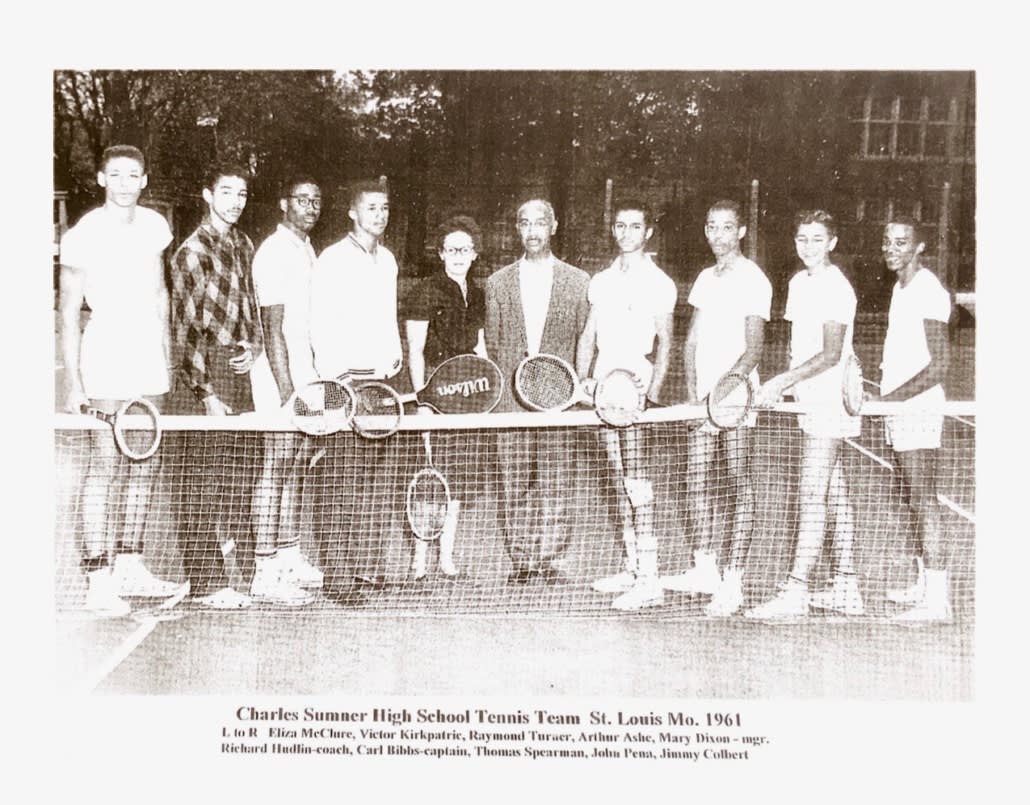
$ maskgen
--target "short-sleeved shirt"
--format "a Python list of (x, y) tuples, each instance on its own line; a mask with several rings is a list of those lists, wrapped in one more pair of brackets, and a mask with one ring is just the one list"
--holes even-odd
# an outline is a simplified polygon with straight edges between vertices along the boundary
[(790, 280), (784, 318), (792, 323), (790, 342), (790, 367), (795, 368), (822, 352), (824, 344), (823, 326), (827, 322), (835, 322), (846, 326), (840, 360), (837, 365), (820, 374), (796, 384), (793, 388), (798, 401), (821, 403), (833, 401), (842, 402), (842, 380), (844, 363), (853, 350), (853, 328), (857, 305), (857, 299), (850, 283), (837, 266), (829, 265), (813, 274), (806, 269), (799, 272)]
[(434, 368), (450, 357), (473, 352), (478, 342), (479, 331), (485, 326), (485, 296), (483, 290), (469, 283), (467, 287), (467, 300), (458, 284), (445, 273), (441, 272), (423, 280), (416, 284), (407, 295), (404, 307), (405, 320), (428, 322), (428, 328), (424, 350), (424, 357), (427, 368)]
[(173, 236), (164, 217), (151, 209), (137, 205), (132, 222), (121, 221), (102, 207), (88, 212), (61, 239), (60, 260), (63, 265), (83, 272), (85, 301), (92, 311), (83, 335), (80, 351), (80, 372), (85, 393), (89, 398), (122, 400), (135, 397), (161, 395), (169, 390), (169, 361), (168, 302), (161, 255)]
[[(717, 273), (715, 266), (704, 269), (695, 280), (687, 300), (701, 318), (697, 321), (695, 363), (698, 399), (703, 399), (721, 376), (730, 370), (746, 349), (746, 319), (752, 316), (768, 321), (770, 317), (772, 290), (770, 282), (760, 267), (742, 255), (726, 270)], [(757, 366), (751, 373), (750, 378), (755, 389), (760, 384)]]
[[(297, 388), (316, 379), (309, 331), (311, 296), (311, 275), (317, 258), (308, 237), (302, 238), (281, 223), (274, 233), (263, 242), (255, 254), (253, 262), (254, 285), (260, 307), (283, 306), (282, 331), (287, 353), (291, 383)], [(278, 390), (270, 368), (266, 350), (253, 366), (251, 376), (257, 410), (279, 406)]]
[(657, 333), (656, 318), (670, 314), (674, 310), (677, 297), (676, 284), (646, 255), (623, 271), (620, 259), (616, 259), (612, 265), (592, 277), (588, 289), (588, 299), (594, 313), (597, 330), (597, 359), (593, 375), (600, 379), (616, 368), (628, 369), (636, 373), (646, 385), (650, 382), (652, 366), (647, 357), (653, 350)]
[[(892, 294), (882, 360), (881, 394), (888, 394), (916, 375), (929, 364), (931, 356), (924, 327), (924, 319), (947, 323), (951, 314), (950, 296), (932, 271), (922, 268), (916, 272), (907, 286), (895, 283)], [(937, 385), (911, 399), (923, 402), (944, 401), (943, 386)]]
[(356, 371), (370, 377), (380, 378), (393, 377), (400, 370), (402, 358), (397, 309), (397, 286), (398, 266), (392, 253), (381, 243), (370, 253), (350, 234), (342, 240), (326, 248), (318, 258), (312, 278), (311, 337), (316, 369), (322, 378), (333, 378), (350, 371)]

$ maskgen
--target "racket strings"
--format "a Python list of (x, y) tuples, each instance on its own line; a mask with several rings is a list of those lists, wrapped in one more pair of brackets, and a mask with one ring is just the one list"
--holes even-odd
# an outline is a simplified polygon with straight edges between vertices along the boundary
[(535, 358), (523, 363), (518, 378), (518, 392), (525, 402), (542, 410), (551, 410), (560, 409), (567, 406), (575, 396), (576, 378), (561, 364), (546, 358)]
[(631, 372), (615, 371), (598, 382), (594, 396), (594, 403), (597, 413), (604, 421), (614, 425), (628, 425), (636, 421), (643, 409), (643, 391), (639, 381)]
[(383, 383), (373, 382), (357, 388), (354, 393), (354, 411), (352, 423), (355, 429), (359, 434), (368, 438), (383, 438), (397, 432), (403, 413), (403, 404), (398, 394), (391, 388)]
[(114, 420), (116, 443), (129, 458), (140, 459), (147, 457), (156, 449), (160, 436), (160, 432), (156, 412), (149, 406), (141, 402), (133, 401), (126, 406)]
[(341, 429), (351, 416), (354, 406), (351, 394), (341, 383), (325, 380), (311, 383), (297, 390), (292, 403), (292, 411), (295, 424), (303, 431), (310, 434), (327, 434)]
[(865, 397), (864, 379), (860, 363), (853, 354), (845, 364), (842, 389), (844, 406), (850, 415), (858, 415), (862, 407)]
[(407, 499), (407, 514), (413, 533), (419, 538), (424, 540), (437, 539), (444, 529), (448, 511), (449, 499), (449, 492), (445, 479), (435, 470), (428, 468), (419, 472), (410, 482)]

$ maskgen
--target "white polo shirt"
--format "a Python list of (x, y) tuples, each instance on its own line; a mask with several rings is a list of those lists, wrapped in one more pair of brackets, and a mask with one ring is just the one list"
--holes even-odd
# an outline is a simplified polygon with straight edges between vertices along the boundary
[[(703, 399), (722, 375), (729, 371), (746, 349), (746, 320), (750, 315), (768, 321), (770, 317), (772, 292), (771, 284), (760, 267), (748, 258), (741, 256), (729, 267), (718, 273), (715, 266), (704, 269), (697, 277), (688, 296), (688, 303), (696, 309), (700, 318), (697, 322), (695, 364), (698, 398)], [(759, 375), (756, 367), (749, 376), (755, 389), (759, 387)]]
[[(309, 329), (311, 297), (311, 278), (317, 257), (308, 237), (301, 238), (287, 226), (279, 224), (275, 232), (264, 241), (255, 253), (252, 266), (253, 280), (260, 307), (283, 306), (282, 330), (287, 352), (291, 380), (295, 389), (316, 379)], [(266, 349), (256, 361), (251, 371), (252, 388), (256, 410), (269, 410), (280, 406), (278, 389), (271, 371)]]
[(539, 352), (549, 307), (553, 283), (554, 267), (553, 257), (546, 262), (528, 262), (523, 258), (520, 262), (518, 270), (520, 290), (527, 341), (527, 350), (531, 356)]
[(600, 379), (616, 368), (627, 369), (634, 372), (646, 385), (650, 383), (652, 365), (646, 356), (653, 352), (656, 335), (656, 318), (671, 313), (675, 307), (677, 295), (676, 285), (646, 254), (634, 261), (624, 271), (620, 258), (591, 278), (588, 288), (588, 299), (594, 312), (597, 331), (597, 358), (593, 376)]
[(316, 370), (321, 378), (334, 378), (347, 371), (369, 372), (368, 377), (383, 378), (395, 376), (401, 365), (401, 343), (397, 319), (397, 286), (398, 266), (392, 253), (381, 244), (370, 254), (351, 234), (342, 240), (326, 248), (318, 258), (312, 277), (311, 318), (310, 332)]
[(136, 397), (161, 395), (169, 390), (169, 339), (168, 306), (161, 255), (173, 237), (164, 216), (151, 209), (137, 205), (132, 222), (121, 221), (102, 207), (89, 211), (63, 236), (60, 246), (60, 263), (82, 272), (85, 299), (92, 312), (83, 334), (80, 349), (80, 372), (86, 396), (95, 399), (125, 400)]
[(823, 350), (823, 327), (826, 322), (841, 323), (846, 329), (839, 363), (820, 374), (796, 384), (793, 389), (796, 398), (803, 402), (825, 403), (837, 402), (843, 412), (842, 393), (843, 366), (847, 358), (853, 351), (853, 328), (857, 305), (856, 296), (848, 280), (837, 266), (831, 264), (818, 270), (813, 274), (806, 269), (799, 272), (790, 280), (784, 318), (792, 323), (790, 342), (790, 368), (796, 368)]
[[(905, 288), (897, 281), (893, 287), (881, 365), (881, 394), (887, 394), (896, 389), (920, 372), (929, 364), (931, 356), (924, 327), (924, 319), (947, 323), (951, 314), (951, 298), (933, 272), (925, 268), (919, 268)], [(920, 405), (945, 401), (943, 387), (939, 384), (914, 397), (908, 402), (916, 402)]]

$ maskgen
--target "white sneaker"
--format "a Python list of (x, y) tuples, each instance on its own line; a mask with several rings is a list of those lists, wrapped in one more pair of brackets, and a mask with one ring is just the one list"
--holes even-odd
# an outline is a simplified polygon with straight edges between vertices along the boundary
[(677, 575), (662, 577), (661, 586), (667, 590), (699, 594), (714, 594), (722, 582), (717, 566), (715, 556), (707, 552), (695, 551), (694, 555), (695, 563), (693, 567), (684, 572)]
[(612, 606), (615, 610), (630, 611), (663, 604), (664, 599), (664, 593), (656, 578), (650, 579), (637, 579), (635, 584), (631, 588), (614, 599)]
[(120, 554), (116, 556), (111, 576), (120, 597), (167, 598), (183, 594), (184, 583), (174, 582), (158, 578), (144, 565), (140, 554)]
[(924, 599), (926, 581), (925, 576), (925, 566), (922, 557), (916, 557), (917, 573), (916, 581), (910, 586), (903, 588), (888, 590), (886, 594), (886, 599), (894, 603), (905, 604), (918, 604)]
[(99, 617), (122, 617), (128, 615), (132, 607), (118, 595), (118, 588), (113, 578), (111, 568), (106, 567), (88, 572), (87, 581), (87, 592), (84, 606), (85, 610)]
[(301, 556), (281, 562), (280, 570), (284, 579), (301, 588), (314, 589), (322, 589), (324, 582), (324, 574), (305, 557)]
[(629, 590), (633, 587), (637, 577), (626, 569), (616, 574), (595, 580), (591, 585), (592, 589), (598, 592), (605, 593), (623, 593)]
[(265, 571), (256, 572), (250, 589), (250, 597), (256, 601), (282, 606), (303, 606), (312, 602), (314, 597), (311, 593), (301, 588), (282, 573), (277, 573), (272, 567)]
[(892, 621), (905, 623), (928, 622), (948, 623), (953, 620), (953, 613), (950, 604), (946, 601), (941, 605), (932, 605), (924, 600), (912, 608), (893, 617)]
[(766, 620), (784, 619), (802, 617), (808, 615), (808, 591), (803, 585), (789, 582), (774, 598), (744, 612), (744, 617), (753, 619)]
[(829, 589), (811, 593), (808, 602), (811, 607), (824, 610), (828, 610), (854, 616), (863, 615), (865, 610), (861, 594), (858, 585), (856, 575), (836, 575), (833, 584)]
[(197, 604), (209, 609), (220, 610), (242, 610), (250, 607), (252, 603), (251, 598), (230, 586), (228, 586), (194, 599)]
[(723, 575), (721, 583), (713, 594), (711, 601), (704, 608), (705, 615), (712, 617), (727, 617), (737, 613), (743, 605), (742, 576), (740, 571), (734, 571), (726, 570)]

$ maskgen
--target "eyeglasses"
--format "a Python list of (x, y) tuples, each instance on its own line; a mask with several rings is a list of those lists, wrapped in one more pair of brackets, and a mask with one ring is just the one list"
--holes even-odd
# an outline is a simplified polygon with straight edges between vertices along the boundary
[(474, 247), (470, 246), (465, 246), (461, 247), (443, 247), (442, 252), (448, 256), (467, 255), (474, 251)]
[(321, 209), (322, 201), (320, 198), (313, 198), (305, 196), (290, 196), (295, 200), (302, 209), (307, 209), (309, 208), (317, 210)]

